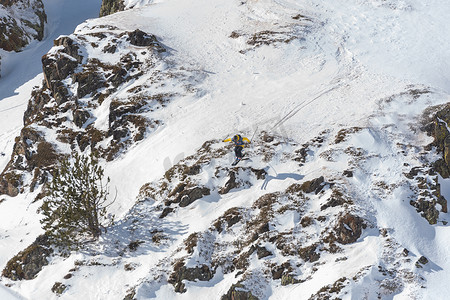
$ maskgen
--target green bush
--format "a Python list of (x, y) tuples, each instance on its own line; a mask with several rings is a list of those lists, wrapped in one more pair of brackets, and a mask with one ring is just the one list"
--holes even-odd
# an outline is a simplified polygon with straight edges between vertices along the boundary
[(48, 191), (41, 208), (44, 217), (41, 221), (42, 225), (52, 244), (69, 250), (78, 249), (84, 241), (91, 239), (96, 239), (101, 235), (102, 223), (106, 218), (106, 208), (112, 203), (107, 203), (109, 178), (104, 182), (104, 170), (99, 166), (98, 161), (94, 156), (85, 156), (75, 153), (70, 157), (65, 157), (53, 174), (53, 178), (48, 188)]

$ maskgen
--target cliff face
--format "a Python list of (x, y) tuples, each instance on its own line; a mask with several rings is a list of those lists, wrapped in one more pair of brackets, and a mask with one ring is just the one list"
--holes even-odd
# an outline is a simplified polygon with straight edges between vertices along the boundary
[[(54, 47), (42, 59), (44, 79), (41, 87), (35, 88), (24, 115), (24, 128), (16, 139), (11, 159), (0, 177), (0, 194), (15, 196), (27, 189), (34, 191), (36, 187), (45, 183), (61, 150), (68, 147), (74, 150), (96, 152), (108, 161), (114, 160), (117, 156), (160, 126), (164, 122), (154, 116), (154, 112), (168, 105), (184, 87), (179, 86), (179, 78), (171, 80), (176, 71), (167, 66), (164, 60), (165, 49), (154, 36), (139, 30), (131, 31), (122, 31), (115, 27), (103, 25), (88, 29), (86, 33), (60, 37), (54, 43)], [(175, 83), (170, 87), (166, 87), (166, 79)], [(49, 137), (54, 135), (56, 139)]]
[(103, 0), (99, 16), (101, 17), (109, 15), (119, 11), (123, 11), (125, 8), (124, 1), (122, 0)]
[(44, 27), (47, 18), (42, 0), (33, 0), (29, 1), (23, 0), (5, 0), (0, 5), (0, 48), (9, 51), (19, 51), (29, 43), (32, 39), (42, 40), (44, 33)]

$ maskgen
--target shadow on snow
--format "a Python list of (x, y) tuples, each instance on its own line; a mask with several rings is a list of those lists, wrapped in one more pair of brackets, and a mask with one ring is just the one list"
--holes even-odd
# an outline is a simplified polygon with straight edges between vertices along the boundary
[(284, 180), (289, 179), (300, 180), (304, 178), (304, 175), (297, 174), (293, 173), (280, 173), (275, 176), (267, 175), (266, 174), (265, 179), (261, 187), (261, 190), (265, 190), (267, 187), (270, 181), (275, 180)]

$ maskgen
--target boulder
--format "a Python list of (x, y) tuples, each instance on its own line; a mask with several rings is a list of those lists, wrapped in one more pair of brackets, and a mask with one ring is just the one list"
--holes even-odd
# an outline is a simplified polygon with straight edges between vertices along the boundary
[(306, 262), (314, 262), (320, 259), (320, 253), (317, 252), (318, 244), (314, 244), (312, 245), (307, 247), (301, 248), (298, 251), (299, 256)]
[(208, 188), (204, 187), (203, 188), (199, 187), (194, 187), (196, 188), (185, 190), (179, 194), (179, 200), (180, 198), (179, 205), (181, 207), (185, 207), (189, 205), (195, 201), (205, 196), (210, 194), (210, 190)]
[(307, 181), (302, 184), (300, 188), (303, 192), (308, 193), (310, 193), (315, 192), (316, 194), (320, 192), (323, 186), (322, 187), (322, 183), (324, 183), (324, 177), (322, 176), (319, 177), (310, 181)]
[(258, 300), (258, 298), (253, 295), (242, 283), (236, 283), (238, 284), (233, 284), (228, 291), (227, 294), (224, 295), (219, 299), (224, 300)]
[(363, 219), (357, 216), (351, 214), (347, 214), (339, 218), (337, 226), (335, 229), (336, 239), (339, 243), (344, 244), (348, 244), (356, 242), (361, 235), (364, 224)]
[(91, 116), (89, 112), (85, 110), (81, 109), (77, 109), (73, 111), (73, 121), (76, 126), (80, 128), (82, 128), (84, 124), (88, 121)]
[(41, 235), (28, 247), (15, 256), (10, 260), (8, 262), (1, 275), (12, 280), (30, 280), (34, 278), (41, 271), (44, 266), (48, 264), (48, 260), (47, 259), (53, 251), (50, 247), (49, 241), (47, 236)]
[(236, 179), (236, 174), (234, 171), (230, 171), (228, 176), (229, 178), (224, 187), (223, 187), (219, 190), (219, 194), (226, 194), (231, 190), (240, 186)]
[(266, 247), (257, 246), (256, 249), (256, 251), (258, 259), (263, 259), (261, 258), (267, 257), (272, 255), (274, 254), (265, 248)]
[[(430, 225), (432, 225), (436, 224), (439, 216), (439, 212), (436, 208), (436, 202), (435, 200), (431, 201), (428, 201), (422, 198), (417, 201), (410, 201), (410, 204), (416, 208), (417, 212), (421, 212), (422, 217), (423, 217), (428, 221)], [(447, 207), (444, 208), (447, 209)]]
[(138, 29), (136, 29), (136, 30), (132, 32), (128, 32), (128, 37), (130, 44), (137, 46), (146, 47), (150, 47), (154, 48), (157, 52), (165, 52), (165, 50), (154, 35), (150, 34), (148, 34)]
[(192, 268), (188, 268), (184, 266), (184, 263), (177, 263), (174, 267), (174, 271), (171, 275), (168, 281), (169, 283), (173, 284), (175, 288), (175, 292), (182, 293), (186, 292), (186, 290), (183, 280), (192, 281), (208, 281), (212, 279), (214, 274), (207, 265), (204, 265)]

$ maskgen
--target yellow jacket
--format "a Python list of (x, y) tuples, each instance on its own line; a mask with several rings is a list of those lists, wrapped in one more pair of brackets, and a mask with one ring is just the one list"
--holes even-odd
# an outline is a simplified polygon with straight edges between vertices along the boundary
[[(243, 142), (251, 143), (249, 139), (245, 137), (241, 137), (241, 139), (237, 141), (233, 141), (236, 147), (237, 146), (244, 147), (245, 143)], [(223, 140), (223, 142), (230, 142), (233, 140), (230, 138)]]

